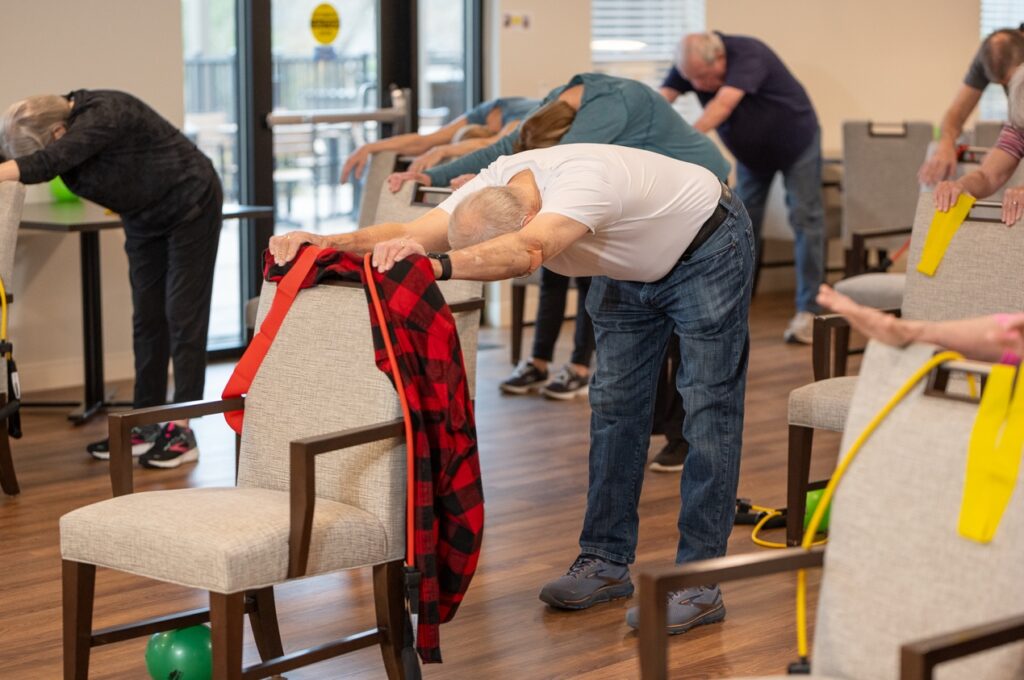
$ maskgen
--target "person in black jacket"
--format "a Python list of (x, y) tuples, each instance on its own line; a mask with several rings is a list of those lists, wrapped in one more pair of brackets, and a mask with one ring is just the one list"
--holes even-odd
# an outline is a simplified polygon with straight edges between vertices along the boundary
[[(60, 176), (72, 191), (119, 214), (125, 229), (133, 303), (133, 342), (135, 362), (134, 406), (138, 408), (165, 404), (167, 396), (168, 364), (173, 357), (175, 402), (202, 399), (205, 378), (206, 348), (214, 271), (222, 214), (222, 187), (212, 164), (179, 130), (139, 99), (122, 91), (78, 90), (64, 96), (39, 95), (14, 103), (0, 121), (0, 143), (8, 160), (0, 164), (0, 180), (36, 184)], [(179, 421), (132, 431), (133, 452), (145, 467), (170, 468), (198, 458), (195, 438), (186, 421)], [(107, 440), (88, 445), (89, 454), (98, 459), (110, 458)]]

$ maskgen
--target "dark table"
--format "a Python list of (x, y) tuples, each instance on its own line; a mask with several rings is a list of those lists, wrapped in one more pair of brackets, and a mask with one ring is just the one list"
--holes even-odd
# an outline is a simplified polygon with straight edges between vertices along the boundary
[[(122, 224), (120, 217), (95, 204), (85, 201), (69, 203), (50, 203), (26, 204), (23, 211), (20, 228), (79, 234), (84, 366), (84, 398), (83, 402), (27, 402), (24, 406), (61, 406), (74, 407), (68, 418), (76, 424), (85, 423), (108, 406), (131, 404), (112, 402), (113, 393), (107, 395), (104, 380), (101, 293), (101, 276), (99, 231), (107, 229), (120, 228)], [(223, 208), (223, 219), (242, 219), (269, 218), (273, 216), (273, 207), (227, 204)]]

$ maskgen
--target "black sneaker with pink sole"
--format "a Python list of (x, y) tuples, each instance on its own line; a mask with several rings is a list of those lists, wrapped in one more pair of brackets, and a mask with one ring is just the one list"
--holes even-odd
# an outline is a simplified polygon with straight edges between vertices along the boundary
[(148, 468), (168, 469), (177, 467), (185, 463), (196, 461), (199, 453), (194, 432), (189, 428), (170, 422), (165, 425), (152, 448), (140, 457), (139, 461), (142, 466)]

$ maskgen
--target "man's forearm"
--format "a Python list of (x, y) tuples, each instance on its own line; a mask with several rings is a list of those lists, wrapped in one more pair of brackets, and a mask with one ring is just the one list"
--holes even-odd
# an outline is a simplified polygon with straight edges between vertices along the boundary
[(324, 236), (325, 245), (340, 250), (361, 254), (372, 251), (375, 244), (383, 241), (400, 238), (406, 238), (421, 244), (428, 252), (442, 250), (447, 248), (447, 244), (434, 241), (429, 238), (423, 233), (417, 233), (405, 224), (401, 223), (383, 223), (346, 233)]
[(694, 123), (693, 127), (700, 132), (705, 133), (717, 128), (720, 124), (726, 120), (732, 112), (731, 108), (713, 99), (707, 104), (701, 117)]
[(528, 243), (523, 239), (511, 236), (489, 240), (473, 246), (450, 252), (453, 278), (482, 281), (493, 281), (526, 276), (539, 267), (543, 258), (541, 245)]

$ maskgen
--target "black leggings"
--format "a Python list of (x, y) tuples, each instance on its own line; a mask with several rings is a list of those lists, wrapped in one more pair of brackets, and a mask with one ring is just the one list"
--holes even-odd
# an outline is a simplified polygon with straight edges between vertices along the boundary
[(128, 256), (133, 305), (133, 342), (135, 366), (134, 408), (163, 405), (167, 400), (168, 362), (173, 359), (175, 391), (174, 403), (202, 399), (205, 380), (207, 340), (215, 263), (221, 228), (223, 198), (219, 181), (214, 180), (212, 189), (205, 196), (201, 206), (158, 237), (138, 237), (128, 228), (125, 248)]
[[(548, 362), (552, 361), (556, 342), (565, 317), (565, 307), (570, 278), (542, 268), (540, 294), (535, 329), (533, 348), (531, 356)], [(570, 361), (576, 365), (589, 366), (595, 344), (593, 328), (590, 318), (585, 309), (585, 303), (590, 284), (590, 277), (576, 277), (578, 297), (573, 350)]]

